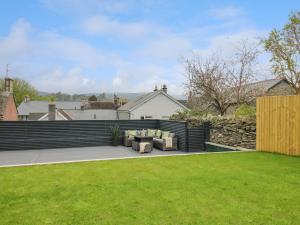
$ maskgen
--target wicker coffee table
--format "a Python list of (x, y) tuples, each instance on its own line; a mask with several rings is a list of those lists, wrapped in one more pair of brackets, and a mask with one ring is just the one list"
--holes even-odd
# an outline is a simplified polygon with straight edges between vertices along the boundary
[(147, 153), (152, 152), (153, 148), (153, 137), (135, 136), (133, 141), (132, 142), (132, 149), (138, 151), (142, 153)]

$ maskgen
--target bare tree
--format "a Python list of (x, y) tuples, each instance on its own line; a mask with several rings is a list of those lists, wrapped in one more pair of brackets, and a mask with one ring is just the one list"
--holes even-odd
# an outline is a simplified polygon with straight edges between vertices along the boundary
[(231, 86), (232, 88), (232, 81), (229, 77), (229, 73), (227, 71), (225, 61), (221, 60), (216, 57), (212, 57), (204, 61), (199, 58), (195, 57), (194, 59), (185, 59), (185, 67), (188, 81), (186, 85), (189, 90), (193, 93), (193, 95), (201, 96), (209, 105), (213, 105), (220, 114), (224, 115), (228, 108), (232, 105), (232, 101), (228, 93)]
[(247, 41), (243, 41), (238, 46), (232, 60), (227, 60), (214, 56), (204, 60), (202, 58), (195, 56), (191, 59), (185, 59), (185, 68), (187, 79), (186, 88), (191, 92), (193, 96), (196, 96), (201, 99), (206, 108), (213, 106), (218, 111), (220, 115), (224, 115), (230, 106), (243, 104), (252, 102), (259, 92), (249, 85), (254, 80), (255, 76), (254, 68), (258, 54), (256, 47), (250, 47), (250, 45)]
[(227, 63), (227, 67), (229, 74), (230, 72), (230, 77), (233, 81), (233, 96), (235, 104), (239, 105), (242, 104), (248, 104), (252, 102), (261, 91), (259, 87), (255, 87), (248, 85), (253, 82), (254, 82), (256, 73), (254, 69), (255, 65), (257, 62), (257, 58), (259, 53), (258, 49), (256, 45), (251, 45), (247, 40), (243, 40), (235, 47), (235, 53), (232, 60)]

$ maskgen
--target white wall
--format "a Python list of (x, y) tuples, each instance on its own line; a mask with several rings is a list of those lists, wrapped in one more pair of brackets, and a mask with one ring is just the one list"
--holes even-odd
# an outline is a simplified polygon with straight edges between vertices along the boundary
[(131, 111), (130, 118), (131, 119), (141, 119), (141, 116), (152, 116), (151, 120), (152, 119), (168, 119), (171, 115), (175, 114), (178, 110), (183, 110), (183, 108), (170, 99), (164, 95), (162, 94), (161, 94), (146, 102), (142, 105)]
[[(56, 116), (55, 120), (67, 120), (63, 117), (62, 117), (60, 113), (59, 114), (57, 110), (56, 112)], [(44, 121), (48, 121), (49, 119), (48, 115), (46, 116), (41, 118), (38, 120)]]
[(129, 114), (129, 112), (127, 111), (119, 111), (117, 112), (118, 114), (118, 119), (121, 120), (129, 120), (130, 119)]

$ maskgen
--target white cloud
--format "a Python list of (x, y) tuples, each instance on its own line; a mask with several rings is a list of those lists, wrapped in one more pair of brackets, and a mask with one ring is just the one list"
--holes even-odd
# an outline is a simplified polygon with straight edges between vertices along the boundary
[(30, 40), (29, 33), (33, 30), (30, 24), (23, 19), (19, 19), (11, 28), (10, 33), (5, 37), (0, 37), (0, 61), (1, 61), (9, 63), (13, 60), (18, 60), (31, 54), (34, 49)]
[[(130, 47), (130, 51), (125, 50), (121, 44), (120, 49), (112, 48), (109, 52), (83, 38), (78, 38), (51, 31), (42, 31), (34, 29), (29, 23), (21, 19), (14, 24), (7, 36), (0, 38), (0, 66), (10, 62), (13, 68), (19, 68), (18, 73), (21, 77), (26, 78), (40, 90), (47, 91), (78, 92), (90, 92), (101, 91), (147, 92), (153, 90), (154, 86), (166, 83), (171, 94), (183, 93), (182, 83), (184, 82), (183, 68), (178, 58), (189, 55), (192, 50), (205, 57), (214, 52), (227, 56), (232, 54), (237, 43), (244, 39), (250, 40), (253, 44), (257, 44), (257, 38), (263, 36), (265, 32), (252, 29), (247, 29), (226, 34), (210, 36), (211, 27), (206, 29), (200, 36), (199, 31), (187, 30), (181, 33), (169, 32), (166, 28), (143, 22), (126, 22), (109, 19), (109, 17), (97, 16), (84, 21), (86, 32), (92, 35), (108, 35), (119, 38), (128, 38), (126, 45)], [(116, 74), (110, 77), (105, 76), (101, 77), (106, 71), (103, 67), (109, 67), (108, 74)], [(31, 64), (30, 67), (20, 65)], [(266, 65), (261, 68), (267, 68), (267, 59)], [(123, 52), (125, 56), (121, 56)]]
[(93, 16), (83, 21), (82, 26), (81, 24), (82, 29), (86, 34), (91, 35), (108, 35), (112, 36), (116, 38), (132, 38), (136, 39), (140, 38), (144, 38), (154, 32), (156, 34), (159, 28), (147, 23), (143, 22), (123, 22), (103, 16)]
[(148, 44), (144, 49), (139, 51), (139, 55), (140, 54), (144, 56), (153, 58), (155, 60), (174, 60), (174, 61), (190, 52), (192, 50), (192, 46), (188, 39), (187, 39), (180, 37), (175, 36), (171, 37), (166, 37), (162, 39), (151, 41)]
[(78, 67), (74, 67), (66, 71), (61, 67), (45, 67), (43, 70), (39, 71), (40, 75), (36, 75), (34, 80), (32, 80), (32, 84), (40, 90), (45, 91), (54, 92), (62, 91), (68, 93), (77, 93), (92, 92), (98, 90), (97, 84), (95, 81), (89, 78), (83, 74), (82, 69)]
[(148, 65), (142, 66), (137, 64), (133, 64), (125, 68), (120, 68), (116, 75), (112, 79), (113, 87), (111, 88), (115, 91), (119, 91), (124, 92), (128, 91), (133, 92), (148, 92), (153, 90), (156, 85), (160, 88), (165, 83), (168, 87), (169, 93), (179, 95), (183, 93), (182, 80), (182, 69), (181, 65), (170, 66), (168, 67), (162, 66)]
[(209, 13), (210, 16), (216, 19), (230, 19), (238, 17), (245, 15), (245, 11), (243, 9), (233, 6), (224, 6), (226, 7), (219, 8), (215, 8), (210, 10)]
[(15, 63), (19, 60), (28, 61), (26, 60), (33, 61), (42, 59), (46, 61), (56, 61), (58, 60), (76, 63), (80, 66), (88, 68), (96, 68), (102, 65), (121, 65), (125, 62), (118, 55), (110, 52), (105, 52), (98, 49), (86, 42), (79, 39), (61, 35), (55, 32), (49, 31), (45, 32), (41, 32), (33, 29), (29, 23), (22, 19), (20, 19), (14, 24), (13, 24), (10, 32), (7, 36), (0, 38), (0, 63)]
[(39, 45), (41, 50), (40, 55), (43, 54), (48, 57), (58, 59), (74, 62), (82, 66), (89, 68), (95, 68), (101, 65), (115, 63), (122, 63), (120, 58), (115, 55), (110, 53), (102, 52), (91, 45), (85, 42), (78, 39), (68, 37), (60, 35), (51, 32), (42, 35), (41, 42)]
[(214, 53), (219, 54), (225, 57), (227, 57), (231, 56), (235, 52), (237, 47), (242, 41), (247, 40), (248, 43), (254, 46), (259, 46), (259, 42), (260, 38), (264, 36), (266, 32), (253, 29), (248, 29), (250, 30), (245, 30), (234, 33), (218, 35), (214, 36), (210, 38), (209, 43), (206, 48), (198, 49), (194, 51), (196, 53), (204, 57), (210, 56), (210, 55)]
[(83, 75), (83, 70), (95, 70), (105, 66), (117, 67), (127, 64), (124, 60), (116, 54), (108, 52), (104, 52), (94, 47), (88, 43), (79, 39), (73, 38), (66, 36), (60, 35), (55, 32), (44, 32), (36, 30), (29, 23), (21, 19), (12, 25), (11, 29), (8, 35), (0, 38), (0, 66), (2, 70), (6, 63), (11, 64), (11, 75), (26, 79), (31, 82), (40, 90), (71, 92), (77, 91), (81, 92), (94, 90), (95, 85), (91, 83), (90, 74)]
[(108, 0), (107, 0), (40, 0), (43, 6), (55, 12), (70, 12), (74, 14), (88, 14), (97, 12), (110, 13), (118, 13), (123, 12), (128, 10), (132, 4), (131, 5), (131, 1)]
[(203, 58), (211, 57), (212, 55), (216, 55), (228, 59), (233, 56), (240, 44), (245, 40), (249, 46), (257, 47), (260, 53), (258, 57), (258, 64), (253, 68), (257, 71), (257, 75), (256, 79), (260, 80), (265, 79), (272, 77), (272, 72), (271, 74), (269, 59), (269, 55), (263, 51), (261, 44), (260, 46), (260, 41), (268, 32), (253, 29), (249, 29), (233, 33), (214, 36), (210, 38), (209, 43), (206, 48), (197, 49), (192, 52)]

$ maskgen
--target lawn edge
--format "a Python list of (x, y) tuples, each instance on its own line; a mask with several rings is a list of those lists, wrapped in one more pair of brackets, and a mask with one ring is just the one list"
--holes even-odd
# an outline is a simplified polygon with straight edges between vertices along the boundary
[(174, 157), (181, 156), (198, 155), (217, 154), (239, 153), (248, 152), (257, 152), (254, 150), (243, 150), (242, 151), (238, 151), (218, 152), (198, 152), (186, 153), (167, 155), (147, 155), (139, 156), (121, 157), (123, 158), (118, 157), (114, 158), (96, 159), (73, 160), (69, 160), (56, 162), (50, 162), (36, 163), (16, 164), (4, 165), (0, 165), (0, 168), (17, 167), (35, 166), (44, 165), (66, 164), (75, 163), (89, 162), (106, 161), (122, 160), (133, 159), (153, 158), (162, 157)]

